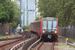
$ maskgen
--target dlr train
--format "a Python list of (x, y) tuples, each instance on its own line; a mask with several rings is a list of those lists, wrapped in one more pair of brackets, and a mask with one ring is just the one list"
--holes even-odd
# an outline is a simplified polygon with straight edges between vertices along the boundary
[(35, 32), (39, 34), (41, 38), (53, 39), (57, 39), (59, 35), (58, 32), (58, 18), (51, 17), (48, 17), (44, 18), (40, 19), (42, 20), (31, 22), (30, 26), (30, 30), (31, 32)]

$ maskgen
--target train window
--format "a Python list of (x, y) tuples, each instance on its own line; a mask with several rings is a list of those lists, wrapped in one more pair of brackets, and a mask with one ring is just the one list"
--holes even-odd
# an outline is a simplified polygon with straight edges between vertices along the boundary
[(33, 23), (31, 23), (30, 28), (33, 29)]
[(36, 22), (38, 23), (35, 23), (35, 30), (40, 31), (40, 22)]
[(43, 29), (47, 29), (47, 21), (43, 21)]
[(53, 21), (53, 29), (57, 29), (57, 21)]
[(52, 29), (52, 21), (48, 21), (48, 29)]

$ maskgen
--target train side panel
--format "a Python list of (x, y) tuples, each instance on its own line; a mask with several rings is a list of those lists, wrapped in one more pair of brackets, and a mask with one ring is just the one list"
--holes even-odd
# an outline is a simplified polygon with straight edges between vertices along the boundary
[(30, 26), (30, 31), (36, 32), (40, 34), (41, 36), (41, 19), (40, 21), (36, 21), (31, 23)]
[(43, 19), (42, 17), (41, 24), (41, 30), (40, 35), (42, 38), (42, 29), (43, 23)]
[(59, 33), (58, 24), (58, 17), (57, 19), (57, 37), (59, 37)]
[(40, 29), (41, 22), (36, 22), (38, 23), (34, 23), (34, 31), (40, 33), (41, 27)]

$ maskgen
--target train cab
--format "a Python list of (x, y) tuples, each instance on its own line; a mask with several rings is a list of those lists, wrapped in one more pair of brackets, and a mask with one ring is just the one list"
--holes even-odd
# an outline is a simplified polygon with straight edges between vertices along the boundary
[(43, 24), (42, 29), (42, 37), (49, 38), (49, 39), (53, 38), (57, 38), (58, 36), (58, 18), (55, 18), (51, 17), (53, 18), (50, 17), (48, 18), (43, 18), (43, 22), (42, 26)]

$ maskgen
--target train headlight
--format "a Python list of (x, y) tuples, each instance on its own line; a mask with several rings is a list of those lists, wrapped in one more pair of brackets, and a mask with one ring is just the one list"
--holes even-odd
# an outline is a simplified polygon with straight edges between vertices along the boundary
[(42, 32), (45, 33), (45, 31)]
[(57, 31), (53, 32), (56, 33), (57, 33)]

